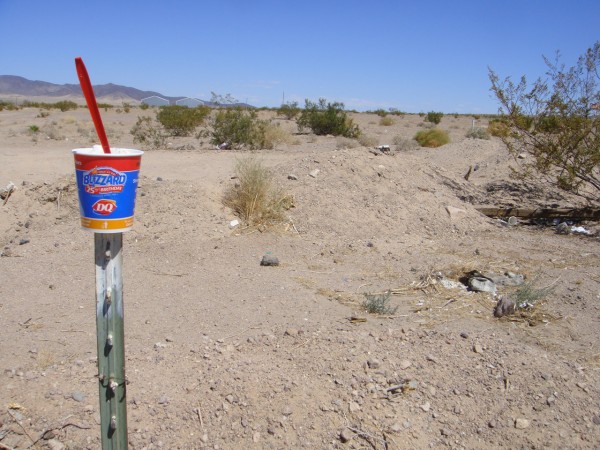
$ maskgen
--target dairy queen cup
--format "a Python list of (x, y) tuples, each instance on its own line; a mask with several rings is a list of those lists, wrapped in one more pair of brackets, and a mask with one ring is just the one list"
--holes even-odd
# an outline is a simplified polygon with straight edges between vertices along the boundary
[(73, 149), (81, 219), (81, 225), (84, 229), (97, 233), (118, 233), (127, 231), (131, 229), (134, 221), (134, 211), (139, 173), (143, 151), (123, 148), (111, 148), (111, 153), (104, 153), (101, 145), (91, 148)]

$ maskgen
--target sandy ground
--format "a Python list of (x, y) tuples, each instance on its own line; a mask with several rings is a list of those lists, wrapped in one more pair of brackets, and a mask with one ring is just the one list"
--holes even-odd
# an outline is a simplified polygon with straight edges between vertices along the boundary
[[(368, 148), (333, 137), (295, 135), (296, 143), (254, 153), (274, 172), (277, 184), (295, 198), (287, 227), (263, 231), (228, 226), (234, 215), (220, 203), (241, 151), (217, 151), (193, 138), (172, 141), (169, 149), (149, 151), (144, 154), (134, 229), (124, 236), (125, 327), (129, 440), (132, 449), (451, 448), (600, 448), (600, 242), (597, 236), (559, 235), (553, 228), (520, 224), (511, 228), (476, 211), (473, 204), (575, 207), (578, 201), (541, 186), (519, 184), (509, 178), (511, 159), (499, 141), (464, 139), (473, 118), (445, 116), (439, 126), (450, 132), (452, 143), (437, 149), (417, 149), (376, 156)], [(100, 448), (96, 346), (93, 235), (80, 229), (71, 149), (97, 143), (87, 110), (53, 112), (43, 119), (37, 109), (0, 112), (0, 188), (13, 181), (18, 189), (0, 209), (0, 443), (3, 448)], [(489, 294), (442, 286), (440, 278), (456, 281), (471, 270), (520, 274), (554, 290), (531, 315), (507, 320), (492, 316), (495, 299)], [(394, 136), (412, 137), (423, 123), (418, 115), (396, 118), (392, 126), (381, 126), (376, 115), (356, 114), (353, 119), (379, 144), (392, 144)], [(129, 131), (142, 111), (134, 108), (130, 113), (102, 112), (110, 141), (115, 146), (136, 148)], [(383, 317), (364, 313), (364, 294), (391, 290), (395, 315)], [(261, 257), (269, 252), (282, 262), (278, 267), (261, 267)], [(295, 122), (276, 118), (282, 127), (296, 133)], [(478, 166), (467, 182), (463, 177), (470, 166)], [(449, 206), (463, 210), (452, 218), (447, 211)], [(583, 223), (595, 234), (599, 225)], [(195, 149), (175, 150), (185, 144)]]

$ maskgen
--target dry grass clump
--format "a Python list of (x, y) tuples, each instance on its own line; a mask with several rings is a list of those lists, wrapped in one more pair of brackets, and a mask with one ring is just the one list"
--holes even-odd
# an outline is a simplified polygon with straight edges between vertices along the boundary
[(348, 149), (355, 148), (360, 144), (354, 139), (339, 136), (341, 137), (336, 137), (336, 148), (339, 149)]
[(291, 133), (283, 128), (278, 124), (269, 123), (264, 129), (263, 148), (267, 149), (271, 149), (275, 148), (279, 144), (294, 144), (294, 139)]
[(400, 152), (413, 150), (419, 147), (418, 143), (413, 139), (408, 139), (398, 135), (393, 138), (393, 143), (395, 147), (395, 151)]
[(362, 134), (358, 137), (358, 141), (361, 146), (368, 147), (374, 147), (376, 146), (378, 142), (376, 138), (365, 134)]
[(504, 122), (498, 119), (494, 119), (489, 122), (487, 129), (490, 135), (498, 137), (507, 137), (510, 131), (508, 125)]
[(390, 126), (394, 124), (395, 123), (392, 117), (388, 116), (384, 116), (383, 118), (382, 116), (379, 122), (379, 125), (384, 126)]
[(417, 133), (414, 138), (422, 147), (426, 147), (435, 148), (449, 143), (450, 139), (448, 134), (446, 131), (435, 128), (428, 130), (422, 130)]
[(224, 205), (231, 208), (237, 217), (249, 226), (270, 225), (283, 222), (285, 218), (284, 211), (294, 206), (290, 195), (285, 195), (273, 185), (273, 174), (262, 162), (254, 157), (250, 156), (236, 161), (235, 173), (236, 177), (236, 183), (225, 191), (222, 201)]
[(488, 140), (490, 139), (490, 135), (486, 129), (484, 128), (479, 127), (475, 127), (468, 130), (465, 136), (468, 138), (473, 139), (481, 139)]

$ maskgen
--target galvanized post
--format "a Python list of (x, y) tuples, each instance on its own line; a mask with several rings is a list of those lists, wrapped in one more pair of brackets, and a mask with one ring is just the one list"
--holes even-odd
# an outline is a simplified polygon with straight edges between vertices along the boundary
[(96, 312), (98, 363), (98, 369), (102, 450), (119, 450), (126, 449), (128, 444), (126, 401), (126, 389), (124, 339), (124, 331), (122, 263), (122, 233), (95, 233), (96, 295)]

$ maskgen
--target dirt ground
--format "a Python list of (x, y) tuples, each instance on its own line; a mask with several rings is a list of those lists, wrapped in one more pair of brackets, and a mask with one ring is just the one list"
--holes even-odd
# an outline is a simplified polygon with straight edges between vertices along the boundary
[[(241, 151), (220, 151), (194, 138), (174, 140), (165, 150), (148, 150), (143, 157), (134, 228), (124, 236), (124, 295), (129, 443), (131, 449), (330, 449), (511, 448), (600, 449), (600, 243), (597, 223), (581, 223), (592, 235), (558, 234), (554, 227), (521, 223), (511, 226), (478, 213), (474, 205), (577, 206), (578, 201), (545, 186), (517, 183), (509, 177), (512, 159), (498, 140), (472, 140), (464, 137), (474, 118), (446, 116), (439, 126), (450, 133), (451, 143), (437, 149), (411, 149), (380, 156), (353, 141), (295, 133), (293, 143), (254, 153), (273, 171), (276, 183), (295, 199), (286, 225), (269, 231), (229, 226), (235, 216), (220, 202)], [(0, 209), (0, 448), (98, 449), (100, 442), (96, 345), (93, 235), (80, 228), (71, 149), (98, 143), (86, 108), (40, 117), (37, 108), (0, 112), (0, 188), (13, 181), (17, 188)], [(471, 292), (441, 280), (457, 281), (470, 271), (521, 274), (539, 287), (552, 287), (552, 292), (529, 314), (500, 319), (493, 317), (494, 298), (488, 293)], [(394, 137), (412, 138), (424, 120), (416, 114), (395, 118), (392, 126), (380, 126), (377, 115), (353, 114), (362, 131), (380, 145), (393, 145)], [(113, 146), (137, 148), (129, 131), (139, 115), (153, 113), (135, 108), (129, 113), (101, 112)], [(366, 295), (389, 291), (397, 311), (391, 316), (368, 315), (362, 306)], [(267, 268), (259, 264), (264, 254), (276, 255), (281, 265)], [(262, 112), (294, 133), (296, 123)], [(511, 288), (499, 287), (499, 294), (511, 295)], [(467, 182), (464, 177), (470, 165), (475, 168)]]

